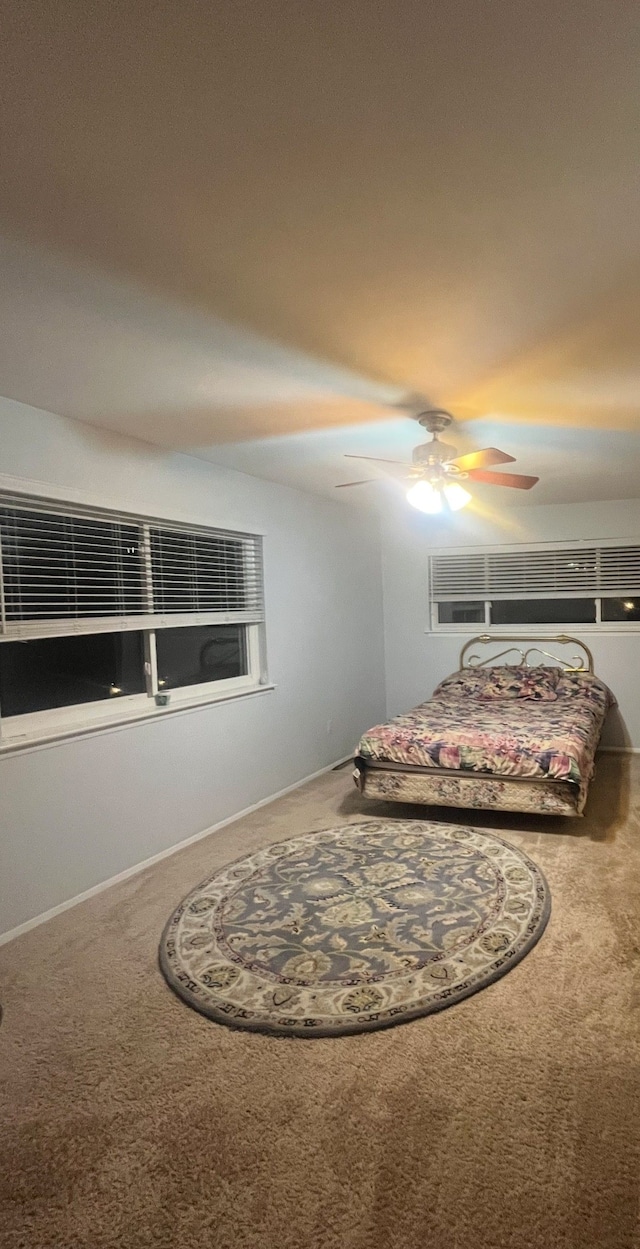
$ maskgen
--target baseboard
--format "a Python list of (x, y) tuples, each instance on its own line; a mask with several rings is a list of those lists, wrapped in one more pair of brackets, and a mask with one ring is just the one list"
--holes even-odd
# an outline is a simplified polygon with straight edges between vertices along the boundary
[(601, 746), (597, 748), (599, 753), (613, 753), (636, 754), (640, 754), (640, 747), (622, 746)]
[(168, 857), (288, 794), (346, 762), (353, 757), (349, 754), (335, 761), (296, 782), (201, 831), (163, 850), (139, 863), (134, 865), (98, 884), (7, 931), (0, 934), (0, 946), (11, 941), (62, 913), (155, 864)]

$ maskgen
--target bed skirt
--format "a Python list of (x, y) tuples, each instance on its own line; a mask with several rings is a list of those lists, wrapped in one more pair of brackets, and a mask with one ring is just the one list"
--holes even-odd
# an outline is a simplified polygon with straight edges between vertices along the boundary
[(586, 801), (586, 787), (563, 781), (511, 778), (500, 778), (490, 774), (462, 775), (435, 769), (409, 769), (369, 765), (358, 756), (355, 761), (354, 780), (363, 797), (380, 800), (419, 804), (522, 812), (576, 817), (582, 815)]

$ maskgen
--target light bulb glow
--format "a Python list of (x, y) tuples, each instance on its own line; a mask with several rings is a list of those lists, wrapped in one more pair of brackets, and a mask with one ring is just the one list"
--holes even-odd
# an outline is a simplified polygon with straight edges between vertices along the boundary
[(420, 480), (409, 489), (406, 496), (411, 505), (425, 513), (436, 514), (442, 511), (443, 505), (443, 501), (441, 492), (433, 487), (431, 483), (425, 480)]
[(418, 509), (429, 514), (437, 514), (443, 511), (445, 503), (452, 512), (459, 510), (468, 504), (472, 497), (458, 482), (449, 482), (436, 485), (425, 479), (421, 479), (409, 489), (406, 496), (409, 503)]
[(472, 496), (457, 482), (445, 484), (443, 488), (444, 495), (451, 510), (455, 511), (459, 510), (468, 504), (471, 500)]

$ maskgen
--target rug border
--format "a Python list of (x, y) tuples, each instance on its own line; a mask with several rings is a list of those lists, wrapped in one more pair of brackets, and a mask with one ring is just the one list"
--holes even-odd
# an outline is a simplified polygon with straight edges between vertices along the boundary
[[(404, 1012), (400, 1017), (380, 1021), (360, 1022), (356, 1019), (337, 1030), (322, 1026), (314, 1028), (282, 1027), (249, 1021), (239, 1022), (231, 1019), (222, 1011), (201, 1001), (177, 980), (165, 952), (166, 938), (176, 916), (188, 898), (207, 884), (223, 868), (233, 867), (251, 856), (244, 854), (222, 865), (193, 887), (172, 912), (163, 928), (158, 949), (158, 965), (165, 981), (176, 997), (203, 1016), (238, 1033), (250, 1032), (280, 1039), (300, 1040), (333, 1039), (381, 1031), (438, 1013), (467, 999), (502, 978), (523, 960), (537, 944), (546, 930), (551, 914), (551, 891), (545, 875), (539, 866), (528, 854), (493, 830), (443, 821), (414, 820), (409, 822), (416, 824), (441, 824), (490, 836), (509, 849), (517, 851), (529, 866), (535, 870), (544, 890), (544, 901), (536, 930), (504, 966), (497, 966), (481, 983), (470, 985), (445, 1001), (437, 1001), (428, 1006)], [(388, 819), (359, 821), (305, 832), (267, 845), (286, 845), (304, 836), (334, 831), (338, 828), (364, 828), (368, 825), (386, 823)], [(407, 822), (393, 819), (389, 822), (396, 823)]]

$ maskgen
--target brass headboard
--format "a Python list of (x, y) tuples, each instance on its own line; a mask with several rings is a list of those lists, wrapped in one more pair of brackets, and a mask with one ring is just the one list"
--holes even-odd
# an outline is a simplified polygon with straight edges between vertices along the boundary
[[(480, 666), (489, 665), (509, 655), (514, 656), (506, 662), (535, 666), (540, 665), (541, 659), (531, 664), (530, 655), (538, 655), (552, 660), (566, 671), (594, 673), (594, 661), (590, 649), (578, 639), (567, 635), (541, 636), (535, 637), (519, 635), (498, 635), (482, 634), (471, 639), (463, 646), (460, 656), (460, 670), (466, 666)], [(475, 646), (503, 646), (504, 643), (533, 643), (526, 648), (516, 645), (508, 646), (491, 655), (482, 656), (476, 653), (469, 653)], [(546, 649), (544, 645), (552, 645), (556, 648), (565, 646), (578, 647), (581, 653), (563, 657)]]

